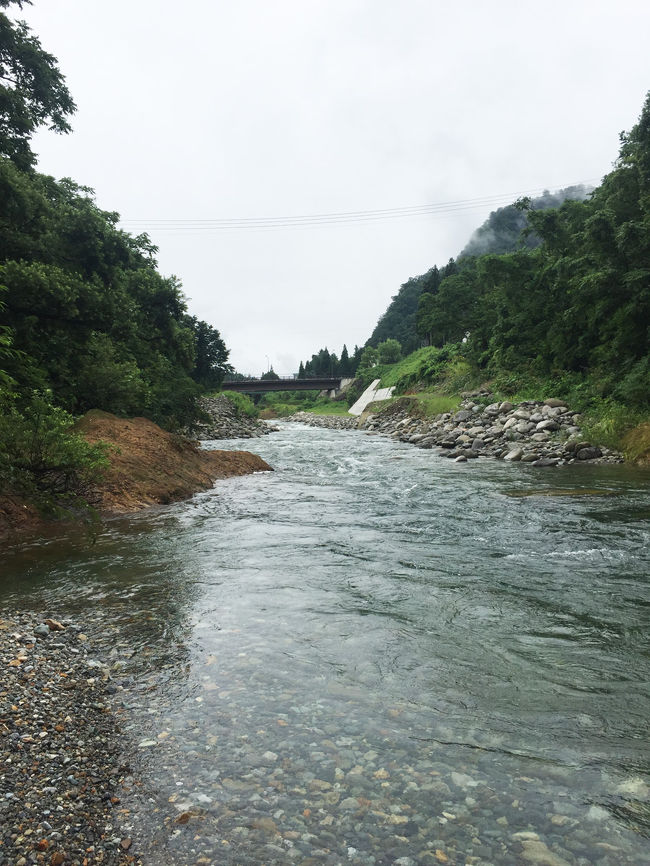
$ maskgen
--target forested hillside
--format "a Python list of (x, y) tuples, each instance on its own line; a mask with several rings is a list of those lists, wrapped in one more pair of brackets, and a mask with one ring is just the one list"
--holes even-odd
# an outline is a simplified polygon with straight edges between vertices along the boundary
[[(0, 12), (0, 293), (5, 403), (10, 383), (13, 406), (38, 391), (49, 393), (56, 404), (76, 414), (98, 407), (118, 414), (143, 414), (169, 427), (187, 424), (195, 416), (195, 399), (202, 386), (217, 387), (227, 369), (228, 352), (216, 328), (189, 315), (180, 282), (174, 277), (164, 277), (156, 271), (155, 250), (146, 235), (133, 237), (117, 228), (118, 214), (101, 211), (93, 201), (92, 191), (69, 180), (58, 181), (37, 172), (30, 141), (32, 133), (43, 124), (59, 132), (69, 131), (68, 119), (75, 107), (54, 58), (43, 50), (37, 38), (23, 25)], [(10, 0), (0, 0), (0, 8), (16, 4)]]
[[(520, 248), (533, 249), (541, 244), (542, 240), (529, 223), (527, 211), (514, 203), (492, 212), (488, 218), (472, 235), (468, 243), (459, 254), (459, 258), (467, 256), (477, 256), (491, 253), (500, 254), (512, 252)], [(530, 205), (533, 210), (546, 210), (559, 207), (567, 200), (584, 201), (593, 188), (588, 188), (583, 185), (575, 185), (553, 193), (547, 191), (531, 200)]]
[[(26, 25), (0, 11), (0, 488), (59, 493), (78, 485), (82, 474), (103, 462), (100, 452), (68, 432), (74, 416), (94, 407), (121, 415), (144, 415), (172, 430), (192, 423), (197, 415), (197, 398), (204, 388), (218, 386), (229, 367), (226, 347), (216, 328), (189, 315), (179, 280), (157, 273), (154, 247), (145, 234), (133, 237), (117, 228), (118, 215), (96, 207), (91, 190), (68, 179), (57, 181), (36, 171), (31, 135), (42, 126), (66, 134), (75, 106), (55, 58), (48, 54)], [(25, 5), (19, 0), (0, 0), (0, 9)]]
[[(444, 266), (435, 266), (423, 275), (411, 278), (401, 286), (377, 324), (366, 344), (375, 347), (380, 343), (390, 338), (399, 340), (405, 355), (427, 342), (427, 330), (418, 327), (418, 306), (423, 295), (435, 294), (442, 278), (457, 273), (459, 260), (468, 256), (477, 256), (492, 253), (500, 254), (522, 249), (534, 249), (543, 242), (530, 223), (527, 210), (512, 204), (493, 211), (487, 220), (475, 231), (467, 244), (456, 260), (452, 259)], [(530, 209), (537, 211), (556, 207), (566, 200), (584, 200), (589, 191), (583, 186), (573, 186), (554, 193), (547, 192), (530, 201)]]
[(525, 199), (495, 212), (474, 234), (458, 258), (405, 282), (379, 321), (359, 359), (358, 369), (371, 375), (375, 349), (397, 340), (406, 355), (419, 346), (445, 347), (444, 357), (459, 359), (471, 369), (475, 380), (495, 377), (515, 388), (525, 382), (550, 383), (557, 393), (570, 394), (583, 405), (600, 400), (613, 401), (619, 413), (646, 413), (650, 405), (650, 94), (637, 124), (621, 138), (620, 154), (614, 168), (595, 191), (576, 186), (532, 200)]
[(418, 331), (436, 346), (462, 342), (462, 354), (480, 370), (491, 373), (529, 374), (575, 382), (588, 377), (600, 396), (611, 397), (631, 407), (647, 408), (650, 403), (650, 98), (648, 94), (639, 122), (621, 139), (620, 159), (587, 201), (567, 201), (558, 209), (536, 210), (528, 200), (520, 203), (541, 245), (508, 254), (462, 258), (457, 273), (445, 277), (434, 291), (421, 296), (417, 322)]

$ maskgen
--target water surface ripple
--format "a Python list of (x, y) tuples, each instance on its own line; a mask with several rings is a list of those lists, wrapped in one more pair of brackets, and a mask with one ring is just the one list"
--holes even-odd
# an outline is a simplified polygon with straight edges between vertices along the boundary
[[(77, 617), (101, 608), (114, 635), (113, 674), (129, 731), (143, 758), (139, 769), (155, 809), (139, 826), (135, 799), (134, 833), (153, 862), (221, 863), (504, 864), (536, 863), (615, 866), (650, 862), (649, 746), (650, 660), (647, 637), (650, 620), (650, 477), (622, 466), (542, 469), (485, 460), (460, 465), (381, 437), (286, 425), (253, 446), (277, 471), (228, 481), (188, 502), (112, 523), (92, 548), (71, 536), (16, 548), (5, 558), (4, 605), (27, 605)], [(579, 489), (583, 496), (557, 495)]]

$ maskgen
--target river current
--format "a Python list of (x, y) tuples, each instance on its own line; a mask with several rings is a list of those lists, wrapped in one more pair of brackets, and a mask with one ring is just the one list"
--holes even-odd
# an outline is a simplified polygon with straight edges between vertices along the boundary
[(225, 481), (187, 502), (111, 521), (93, 545), (70, 534), (17, 547), (3, 559), (2, 605), (47, 611), (109, 633), (113, 701), (121, 709), (133, 772), (128, 821), (148, 864), (424, 864), (617, 866), (650, 863), (650, 648), (650, 474), (620, 466), (583, 466), (542, 469), (482, 459), (461, 465), (384, 437), (281, 424), (280, 431), (258, 441), (229, 441), (228, 446), (255, 449), (276, 471)]

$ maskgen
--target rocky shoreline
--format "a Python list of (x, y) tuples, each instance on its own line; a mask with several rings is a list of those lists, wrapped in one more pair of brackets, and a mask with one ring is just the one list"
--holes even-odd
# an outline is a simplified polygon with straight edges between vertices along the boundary
[(10, 612), (0, 616), (0, 741), (2, 756), (0, 775), (0, 866), (27, 866), (35, 863), (78, 866), (103, 863), (112, 866), (138, 866), (141, 862), (132, 850), (132, 841), (126, 827), (129, 812), (120, 806), (123, 786), (129, 782), (130, 770), (122, 752), (123, 738), (108, 700), (117, 687), (110, 681), (108, 665), (96, 655), (100, 650), (76, 623), (30, 613)]
[(195, 426), (192, 435), (201, 441), (235, 438), (258, 438), (273, 432), (275, 428), (264, 421), (250, 417), (239, 412), (234, 404), (224, 395), (219, 395), (215, 397), (204, 397), (199, 400), (200, 407), (209, 420)]
[(459, 410), (425, 419), (415, 415), (415, 402), (407, 397), (398, 400), (379, 412), (367, 414), (358, 419), (344, 416), (318, 416), (302, 412), (294, 414), (288, 420), (331, 429), (360, 429), (389, 436), (425, 449), (436, 449), (440, 456), (462, 463), (481, 457), (487, 457), (545, 467), (560, 466), (575, 463), (620, 463), (625, 461), (620, 453), (593, 444), (585, 438), (580, 426), (581, 416), (561, 400), (525, 401), (515, 404), (505, 401), (484, 404), (487, 394), (479, 392), (465, 397)]

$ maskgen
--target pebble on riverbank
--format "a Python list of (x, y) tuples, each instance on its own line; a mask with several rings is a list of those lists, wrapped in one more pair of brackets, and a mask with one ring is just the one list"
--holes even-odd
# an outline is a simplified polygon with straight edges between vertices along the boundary
[(120, 806), (120, 780), (130, 771), (122, 762), (117, 721), (107, 703), (107, 667), (92, 656), (92, 643), (77, 625), (14, 612), (6, 618), (0, 618), (0, 742), (2, 758), (0, 773), (0, 866), (27, 866), (34, 863), (80, 866), (103, 863), (136, 866), (142, 862), (132, 853), (130, 834), (119, 826), (129, 818)]
[(463, 463), (478, 457), (498, 458), (510, 462), (522, 462), (538, 467), (548, 467), (579, 463), (623, 463), (622, 455), (609, 449), (596, 446), (585, 439), (580, 427), (580, 414), (571, 410), (563, 400), (527, 401), (515, 404), (505, 401), (485, 405), (468, 395), (456, 412), (442, 413), (431, 419), (413, 415), (413, 401), (407, 397), (396, 401), (380, 412), (357, 419), (337, 416), (318, 416), (303, 412), (293, 415), (288, 420), (335, 429), (360, 429), (383, 434), (425, 449), (438, 448), (441, 456)]

